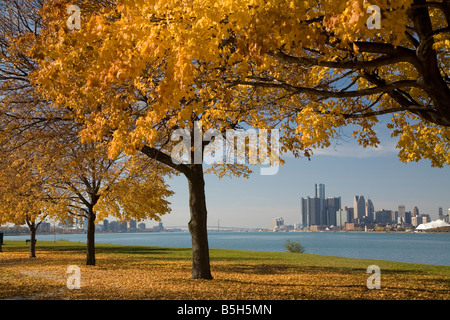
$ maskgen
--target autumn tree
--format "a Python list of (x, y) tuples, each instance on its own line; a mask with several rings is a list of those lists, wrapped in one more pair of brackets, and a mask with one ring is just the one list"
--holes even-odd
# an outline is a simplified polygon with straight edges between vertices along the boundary
[[(82, 30), (70, 30), (62, 16), (68, 17), (66, 11), (70, 3), (66, 1), (49, 1), (42, 11), (46, 24), (37, 44), (30, 50), (31, 54), (40, 64), (40, 68), (32, 77), (46, 100), (52, 101), (60, 108), (68, 108), (75, 111), (78, 118), (85, 119), (86, 128), (80, 132), (84, 142), (108, 140), (110, 156), (114, 157), (123, 152), (132, 156), (140, 153), (165, 165), (186, 177), (188, 182), (190, 215), (189, 229), (192, 237), (192, 251), (193, 259), (192, 278), (212, 279), (209, 262), (209, 251), (207, 237), (207, 211), (204, 184), (204, 169), (202, 160), (178, 163), (172, 159), (172, 150), (177, 142), (171, 139), (172, 132), (189, 127), (192, 134), (196, 129), (196, 121), (202, 121), (201, 133), (216, 128), (221, 133), (228, 129), (240, 128), (244, 124), (252, 126), (252, 109), (240, 104), (232, 106), (229, 111), (214, 108), (213, 104), (206, 106), (202, 101), (201, 90), (209, 90), (202, 83), (181, 85), (183, 90), (179, 90), (177, 81), (173, 81), (175, 76), (184, 81), (180, 76), (173, 73), (176, 56), (160, 47), (150, 48), (148, 43), (146, 52), (136, 47), (135, 40), (149, 32), (164, 32), (165, 26), (159, 18), (152, 22), (157, 28), (152, 31), (151, 25), (147, 24), (139, 31), (141, 20), (129, 24), (121, 12), (122, 8), (89, 1), (75, 3), (83, 9)], [(188, 147), (192, 161), (197, 153), (202, 157), (207, 141), (202, 141), (196, 146), (193, 138)], [(237, 174), (247, 174), (245, 166), (235, 165), (231, 166), (219, 165), (213, 167), (219, 174), (228, 169)], [(188, 56), (179, 55), (183, 63), (191, 63)], [(132, 11), (133, 19), (141, 15), (136, 11)], [(106, 56), (98, 56), (102, 49)], [(124, 49), (118, 56), (118, 47)], [(135, 71), (131, 74), (127, 64)], [(185, 95), (184, 91), (190, 92), (192, 96)], [(266, 121), (265, 125), (268, 129), (271, 125)], [(167, 36), (161, 33), (161, 40)], [(61, 82), (63, 73), (66, 80)], [(135, 31), (140, 33), (136, 39)], [(112, 70), (108, 68), (116, 64)]]
[[(0, 223), (12, 222), (18, 224), (25, 224), (29, 227), (31, 236), (30, 247), (30, 257), (35, 257), (35, 238), (39, 225), (50, 215), (46, 208), (53, 207), (49, 199), (49, 190), (43, 187), (43, 180), (39, 179), (37, 169), (31, 167), (29, 162), (23, 161), (12, 152), (13, 148), (9, 136), (10, 130), (17, 130), (20, 125), (21, 130), (26, 130), (27, 125), (22, 126), (23, 122), (17, 118), (17, 111), (21, 110), (26, 115), (25, 105), (39, 105), (42, 98), (33, 92), (32, 86), (27, 76), (34, 66), (30, 58), (23, 54), (25, 50), (17, 41), (11, 41), (31, 32), (38, 32), (40, 18), (36, 11), (42, 6), (42, 1), (0, 1), (0, 117), (1, 121), (0, 132), (0, 160), (1, 164), (0, 175), (0, 190), (1, 206)], [(15, 110), (14, 115), (10, 110)], [(25, 158), (30, 157), (29, 153)]]
[[(339, 135), (338, 127), (355, 124), (354, 136), (362, 146), (377, 146), (379, 141), (373, 128), (381, 115), (392, 115), (387, 127), (392, 130), (392, 137), (398, 137), (399, 160), (406, 162), (429, 158), (433, 166), (450, 165), (449, 148), (450, 108), (448, 102), (450, 95), (450, 69), (448, 53), (450, 42), (450, 2), (446, 0), (432, 2), (423, 0), (387, 1), (348, 1), (284, 1), (268, 3), (253, 0), (249, 10), (247, 26), (239, 31), (228, 46), (230, 51), (237, 52), (236, 64), (224, 69), (223, 84), (260, 90), (260, 96), (274, 95), (268, 101), (278, 105), (290, 123), (286, 125), (286, 142), (300, 145), (309, 155), (313, 148), (328, 146), (331, 139)], [(236, 22), (229, 18), (225, 28)], [(249, 66), (245, 72), (242, 62)], [(240, 13), (230, 13), (226, 15), (234, 16)]]
[(61, 127), (59, 127), (53, 140), (34, 148), (39, 155), (38, 164), (46, 166), (47, 183), (59, 194), (64, 194), (65, 198), (58, 200), (66, 202), (65, 208), (57, 213), (58, 220), (63, 220), (72, 217), (86, 222), (87, 236), (87, 265), (95, 265), (95, 224), (107, 217), (113, 217), (121, 221), (151, 219), (160, 221), (160, 216), (170, 212), (169, 202), (165, 199), (173, 194), (165, 183), (164, 178), (169, 172), (151, 161), (141, 156), (131, 158), (122, 154), (109, 159), (105, 143), (81, 143), (77, 135), (78, 131), (73, 132), (73, 135), (61, 133)]
[(26, 221), (32, 232), (32, 243), (39, 223), (46, 218), (65, 220), (70, 216), (85, 218), (87, 222), (87, 265), (95, 265), (95, 222), (104, 217), (112, 216), (124, 221), (132, 219), (159, 219), (160, 215), (170, 212), (169, 203), (166, 198), (173, 194), (164, 181), (164, 176), (169, 172), (148, 159), (138, 156), (131, 158), (120, 153), (113, 158), (108, 156), (106, 145), (101, 142), (82, 144), (79, 135), (82, 125), (70, 108), (56, 109), (51, 107), (51, 101), (43, 99), (29, 79), (29, 75), (37, 66), (27, 54), (40, 30), (40, 18), (37, 12), (42, 6), (42, 1), (21, 1), (1, 2), (4, 9), (0, 17), (3, 23), (0, 31), (0, 45), (2, 50), (0, 57), (0, 147), (0, 158), (4, 163), (0, 175), (2, 186), (2, 222)]
[[(340, 127), (349, 125), (356, 126), (354, 136), (362, 146), (376, 146), (379, 142), (374, 128), (379, 116), (392, 114), (392, 121), (387, 125), (399, 139), (399, 160), (408, 161), (428, 158), (437, 166), (449, 163), (449, 111), (447, 102), (449, 95), (448, 34), (449, 0), (429, 2), (422, 0), (387, 1), (383, 0), (313, 1), (274, 1), (252, 0), (195, 1), (157, 0), (153, 1), (123, 0), (105, 2), (49, 0), (41, 11), (45, 27), (31, 53), (40, 66), (32, 78), (45, 98), (54, 102), (58, 108), (71, 108), (86, 125), (81, 134), (83, 141), (108, 140), (110, 155), (142, 153), (185, 175), (189, 184), (191, 220), (188, 225), (192, 236), (193, 260), (193, 278), (211, 278), (206, 231), (206, 203), (204, 190), (203, 165), (199, 163), (175, 163), (170, 156), (174, 144), (169, 137), (173, 131), (186, 127), (194, 129), (195, 121), (202, 120), (203, 130), (215, 129), (220, 131), (244, 127), (271, 128), (277, 125), (281, 130), (282, 151), (310, 157), (315, 148), (328, 146)], [(80, 10), (76, 13), (67, 10), (70, 5), (77, 5)], [(233, 166), (223, 165), (222, 170), (234, 170)], [(79, 17), (79, 24), (70, 24)]]
[(17, 157), (2, 148), (2, 156), (0, 160), (0, 224), (11, 223), (18, 225), (26, 224), (30, 231), (30, 258), (36, 257), (36, 234), (40, 224), (50, 217), (54, 216), (58, 210), (63, 209), (63, 202), (59, 201), (57, 203), (53, 200), (64, 196), (47, 187), (45, 182), (46, 178), (40, 174), (39, 169), (30, 165), (33, 161), (28, 161)]
[(86, 265), (95, 265), (95, 224), (106, 217), (114, 217), (122, 221), (152, 219), (159, 221), (160, 216), (170, 212), (169, 202), (165, 199), (173, 194), (165, 183), (164, 178), (168, 172), (145, 158), (137, 156), (132, 158), (122, 155), (112, 159), (108, 157), (106, 145), (99, 143), (84, 144), (79, 141), (76, 129), (58, 124), (48, 124), (44, 128), (27, 128), (26, 133), (36, 135), (35, 139), (29, 138), (23, 131), (21, 136), (14, 130), (10, 132), (11, 136), (8, 142), (2, 141), (0, 179), (1, 223), (10, 222), (18, 224), (27, 223), (31, 234), (30, 257), (35, 257), (35, 240), (38, 227), (46, 219), (64, 221), (78, 219), (87, 222), (87, 246)]

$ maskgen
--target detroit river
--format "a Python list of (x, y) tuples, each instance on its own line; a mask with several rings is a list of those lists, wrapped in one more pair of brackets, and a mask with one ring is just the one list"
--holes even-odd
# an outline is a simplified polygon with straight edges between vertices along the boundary
[[(306, 253), (334, 256), (394, 261), (425, 264), (443, 265), (450, 266), (450, 233), (398, 233), (360, 232), (209, 232), (209, 248), (216, 248), (278, 252), (285, 251), (284, 244), (286, 240), (298, 240), (306, 249)], [(191, 247), (191, 240), (189, 232), (164, 232), (158, 233), (145, 232), (141, 233), (96, 233), (96, 243), (172, 247)], [(86, 242), (86, 234), (51, 234), (41, 235), (37, 234), (37, 240), (55, 240), (62, 239), (72, 241)], [(15, 236), (5, 236), (5, 240), (20, 240), (29, 239), (27, 235)]]

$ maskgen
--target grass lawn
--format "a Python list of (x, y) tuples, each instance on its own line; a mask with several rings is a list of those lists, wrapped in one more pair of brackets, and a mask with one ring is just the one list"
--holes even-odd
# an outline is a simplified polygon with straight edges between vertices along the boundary
[[(440, 266), (324, 256), (309, 254), (265, 252), (211, 249), (211, 266), (214, 280), (191, 280), (191, 252), (189, 248), (170, 248), (96, 244), (96, 266), (85, 266), (86, 244), (64, 241), (39, 241), (37, 245), (36, 258), (30, 259), (28, 255), (28, 246), (22, 241), (5, 241), (0, 258), (0, 299), (178, 299), (251, 300), (330, 299), (387, 299), (391, 300), (406, 299), (450, 300), (450, 266)], [(67, 289), (67, 267), (75, 264), (81, 268), (81, 289)], [(381, 289), (369, 290), (366, 285), (369, 275), (366, 271), (369, 265), (378, 265), (381, 271)]]

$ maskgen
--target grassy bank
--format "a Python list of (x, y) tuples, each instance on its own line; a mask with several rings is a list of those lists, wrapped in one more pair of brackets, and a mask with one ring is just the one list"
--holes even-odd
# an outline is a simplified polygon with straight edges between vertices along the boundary
[[(437, 300), (450, 299), (450, 267), (361, 259), (355, 259), (283, 252), (266, 252), (211, 249), (211, 264), (214, 281), (191, 280), (191, 251), (187, 248), (169, 248), (96, 244), (97, 266), (85, 266), (85, 244), (65, 241), (40, 241), (37, 246), (37, 258), (28, 259), (28, 246), (22, 241), (6, 241), (0, 256), (0, 299), (206, 299), (414, 299), (432, 299)], [(81, 267), (81, 289), (69, 290), (66, 285), (67, 277), (66, 271), (69, 264)], [(381, 290), (369, 290), (366, 285), (369, 276), (366, 272), (368, 266), (376, 264), (381, 269)]]

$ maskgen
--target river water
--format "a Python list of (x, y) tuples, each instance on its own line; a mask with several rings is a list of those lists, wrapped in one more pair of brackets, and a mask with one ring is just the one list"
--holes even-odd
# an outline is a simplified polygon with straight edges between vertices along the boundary
[[(363, 232), (209, 232), (209, 248), (218, 248), (277, 252), (286, 251), (284, 247), (286, 240), (299, 240), (308, 253), (332, 256), (383, 260), (427, 264), (443, 265), (450, 266), (450, 233), (393, 233)], [(96, 243), (172, 247), (191, 247), (191, 238), (188, 232), (146, 232), (142, 233), (96, 233)], [(47, 240), (62, 239), (72, 241), (86, 242), (86, 234), (72, 234), (42, 235), (37, 234), (37, 240)], [(5, 241), (12, 240), (28, 240), (29, 236), (5, 236)]]

